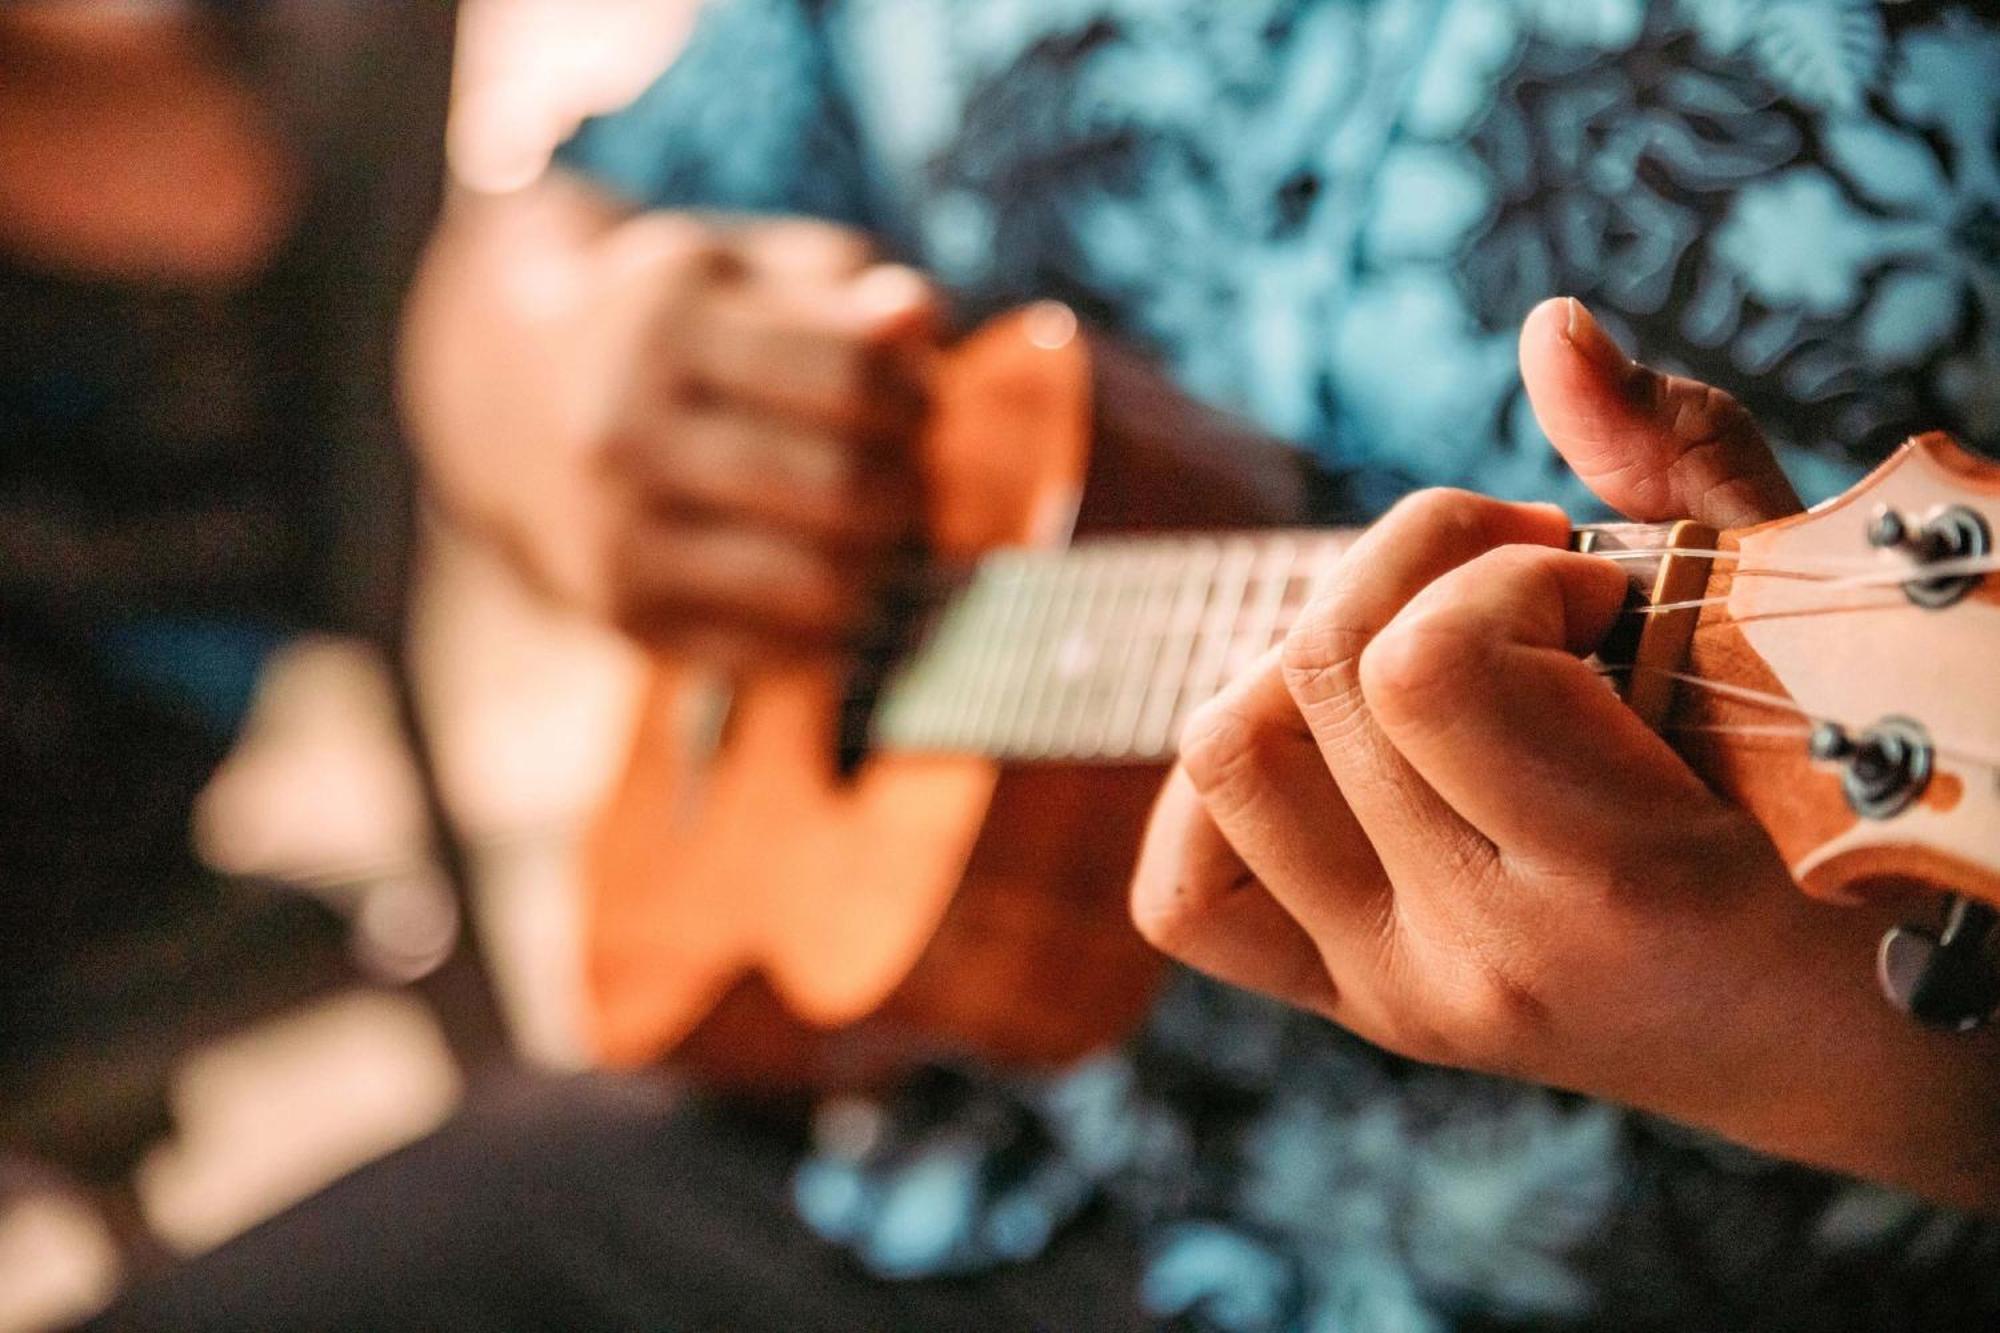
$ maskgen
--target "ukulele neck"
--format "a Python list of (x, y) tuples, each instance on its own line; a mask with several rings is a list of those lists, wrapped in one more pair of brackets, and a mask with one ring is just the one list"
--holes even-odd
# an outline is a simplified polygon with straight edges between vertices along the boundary
[[(1098, 539), (1061, 551), (1004, 550), (987, 556), (939, 610), (885, 687), (874, 717), (873, 744), (883, 749), (977, 754), (1008, 762), (1167, 763), (1190, 713), (1285, 637), (1317, 578), (1332, 566), (1352, 535), (1314, 529)], [(1577, 529), (1579, 549), (1656, 550), (1670, 542), (1669, 528), (1650, 525), (1599, 525)], [(1643, 596), (1660, 576), (1658, 562), (1641, 558), (1628, 566)]]

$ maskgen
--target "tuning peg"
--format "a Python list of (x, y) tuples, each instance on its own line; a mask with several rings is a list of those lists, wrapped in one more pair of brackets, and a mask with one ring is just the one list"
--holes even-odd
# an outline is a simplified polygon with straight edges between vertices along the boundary
[(1942, 929), (1907, 923), (1884, 933), (1878, 956), (1878, 980), (1884, 994), (1893, 1005), (1923, 1025), (1938, 1030), (1964, 1032), (1983, 1026), (2000, 1008), (2000, 975), (1987, 948), (2000, 917), (1992, 908), (1957, 895), (1949, 896)]
[[(1991, 530), (1983, 516), (1967, 506), (1959, 505), (1936, 512), (1928, 521), (1917, 522), (1888, 507), (1877, 509), (1865, 533), (1870, 547), (1901, 551), (1919, 566), (1951, 560), (1989, 555), (1993, 545)], [(1907, 596), (1918, 605), (1933, 609), (1953, 605), (1981, 582), (1983, 574), (1959, 574), (1930, 579), (1911, 579), (1902, 585)]]
[(1931, 780), (1936, 754), (1927, 730), (1909, 718), (1891, 717), (1880, 720), (1857, 737), (1833, 720), (1816, 723), (1807, 745), (1813, 759), (1843, 764), (1843, 793), (1851, 808), (1865, 819), (1890, 819), (1906, 809), (1921, 796)]

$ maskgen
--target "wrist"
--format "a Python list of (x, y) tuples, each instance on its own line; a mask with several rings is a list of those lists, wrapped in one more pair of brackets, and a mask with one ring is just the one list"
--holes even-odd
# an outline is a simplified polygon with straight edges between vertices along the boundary
[(1739, 1012), (1762, 1038), (1727, 1064), (1742, 1071), (1738, 1078), (1714, 1080), (1713, 1087), (1733, 1087), (1711, 1128), (1763, 1151), (1888, 1185), (1954, 1208), (2000, 1214), (2000, 1032), (1946, 1033), (1925, 1029), (1893, 1009), (1876, 992), (1869, 964), (1879, 913), (1868, 912), (1815, 940), (1800, 940), (1798, 981), (1789, 987), (1770, 976)]

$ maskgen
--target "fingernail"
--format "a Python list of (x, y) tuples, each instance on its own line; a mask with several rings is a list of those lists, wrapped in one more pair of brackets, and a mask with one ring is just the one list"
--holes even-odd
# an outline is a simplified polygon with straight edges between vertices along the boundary
[(1564, 332), (1565, 340), (1590, 364), (1609, 375), (1620, 375), (1631, 367), (1631, 360), (1578, 299), (1566, 297), (1567, 315)]

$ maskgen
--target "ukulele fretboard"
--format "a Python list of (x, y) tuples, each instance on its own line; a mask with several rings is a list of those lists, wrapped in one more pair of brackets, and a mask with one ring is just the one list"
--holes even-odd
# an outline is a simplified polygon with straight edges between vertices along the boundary
[(1212, 537), (1149, 537), (1097, 540), (1063, 551), (1002, 551), (983, 559), (965, 588), (940, 611), (926, 636), (885, 689), (874, 723), (874, 741), (885, 748), (982, 754), (1005, 760), (1147, 763), (1170, 759), (1188, 714), (1283, 637), (1317, 574), (1331, 563), (1344, 539), (1322, 531), (1276, 531)]

